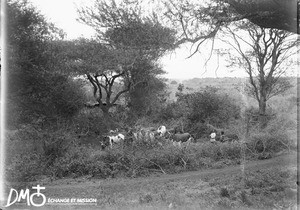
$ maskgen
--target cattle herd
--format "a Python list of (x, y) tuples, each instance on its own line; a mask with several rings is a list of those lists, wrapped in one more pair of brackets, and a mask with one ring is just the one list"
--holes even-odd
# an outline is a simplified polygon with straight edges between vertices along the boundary
[[(162, 138), (166, 142), (172, 143), (175, 146), (181, 147), (182, 143), (186, 143), (195, 142), (195, 137), (189, 133), (176, 133), (175, 129), (168, 129), (163, 125), (156, 129), (152, 127), (148, 128), (137, 127), (131, 128), (127, 128), (122, 131), (117, 130), (110, 130), (108, 134), (101, 137), (100, 144), (102, 149), (109, 148), (113, 148), (113, 145), (117, 144), (122, 142), (127, 144), (131, 144), (135, 142), (143, 142), (156, 143), (162, 146)], [(232, 140), (228, 138), (224, 141), (224, 131), (221, 132), (221, 137), (219, 141), (223, 142), (227, 140)]]

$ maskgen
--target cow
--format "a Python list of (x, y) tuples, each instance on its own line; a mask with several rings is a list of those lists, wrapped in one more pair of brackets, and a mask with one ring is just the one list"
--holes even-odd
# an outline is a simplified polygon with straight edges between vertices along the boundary
[(103, 150), (110, 145), (110, 140), (109, 136), (105, 136), (101, 139), (100, 144), (102, 150)]
[(128, 144), (132, 144), (134, 141), (135, 140), (137, 139), (135, 135), (137, 133), (134, 133), (133, 129), (128, 129), (128, 130), (125, 137), (125, 142)]
[(173, 134), (169, 131), (166, 131), (165, 136), (164, 134), (165, 139), (170, 139), (171, 138)]
[(140, 131), (141, 133), (140, 139), (141, 137), (143, 140), (150, 141), (154, 141), (155, 139), (155, 134), (156, 136), (155, 132), (150, 131), (150, 130), (143, 129)]
[(157, 129), (157, 133), (162, 137), (166, 134), (167, 130), (165, 126), (161, 125), (163, 126), (161, 126)]
[(152, 131), (148, 129), (143, 128), (139, 130), (140, 131), (134, 132), (132, 131), (133, 136), (135, 140), (140, 141), (140, 140), (147, 141), (154, 141), (157, 134), (157, 132), (156, 131)]
[(125, 136), (123, 134), (119, 133), (119, 134), (112, 136), (104, 136), (102, 141), (101, 142), (101, 147), (103, 150), (106, 146), (110, 145), (111, 149), (112, 148), (114, 143), (118, 143), (125, 140)]
[(232, 142), (239, 141), (239, 139), (238, 135), (234, 134), (226, 134), (225, 137), (224, 141)]
[(177, 134), (173, 134), (171, 137), (171, 139), (173, 142), (174, 147), (176, 145), (181, 146), (181, 143), (186, 142), (190, 142), (194, 140), (194, 138), (191, 134), (187, 133), (178, 134), (177, 132)]

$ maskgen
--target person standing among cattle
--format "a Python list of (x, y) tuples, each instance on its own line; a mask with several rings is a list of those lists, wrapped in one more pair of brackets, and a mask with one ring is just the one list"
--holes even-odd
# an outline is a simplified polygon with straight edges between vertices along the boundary
[(221, 131), (220, 140), (220, 142), (225, 142), (225, 135), (224, 131)]
[(211, 143), (215, 143), (216, 141), (216, 132), (214, 129), (210, 135), (210, 141)]

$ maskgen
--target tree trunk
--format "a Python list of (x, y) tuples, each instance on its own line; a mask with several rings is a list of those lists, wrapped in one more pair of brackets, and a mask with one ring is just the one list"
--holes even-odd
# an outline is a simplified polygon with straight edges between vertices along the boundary
[(106, 125), (110, 128), (114, 127), (114, 123), (115, 124), (113, 119), (109, 112), (110, 108), (111, 108), (111, 106), (104, 105), (100, 106), (100, 107), (103, 113), (103, 117)]
[(103, 113), (104, 116), (108, 116), (109, 114), (109, 109), (104, 106), (102, 107), (101, 108), (101, 109)]
[(260, 128), (262, 129), (266, 127), (267, 123), (266, 108), (266, 103), (267, 101), (265, 96), (261, 95), (259, 103), (259, 120)]
[(100, 107), (102, 108), (101, 109), (103, 113), (104, 118), (110, 119), (110, 117), (109, 110), (111, 108), (104, 105)]

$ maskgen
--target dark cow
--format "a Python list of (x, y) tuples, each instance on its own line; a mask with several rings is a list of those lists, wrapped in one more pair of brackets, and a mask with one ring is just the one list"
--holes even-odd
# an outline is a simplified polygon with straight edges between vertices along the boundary
[(194, 138), (191, 134), (187, 133), (178, 134), (177, 132), (177, 134), (173, 134), (171, 137), (172, 142), (173, 140), (173, 145), (174, 145), (178, 144), (180, 147), (181, 143), (186, 142), (190, 142), (194, 140)]
[(135, 139), (135, 135), (133, 134), (135, 134), (133, 130), (134, 129), (128, 129), (128, 130), (125, 136), (125, 140), (124, 140), (126, 144), (130, 145), (131, 144), (133, 143)]
[(225, 141), (234, 142), (235, 141), (239, 141), (239, 138), (237, 134), (226, 134), (225, 137)]
[(167, 130), (164, 136), (165, 139), (171, 139), (171, 138), (174, 134), (173, 135), (173, 130), (168, 130), (170, 131)]
[(216, 140), (222, 142), (231, 142), (238, 141), (239, 139), (238, 135), (231, 133), (227, 134), (226, 135), (224, 131), (221, 131), (221, 132), (219, 136), (217, 136)]
[(101, 139), (100, 144), (102, 150), (103, 150), (110, 145), (110, 138), (107, 136), (105, 136)]

